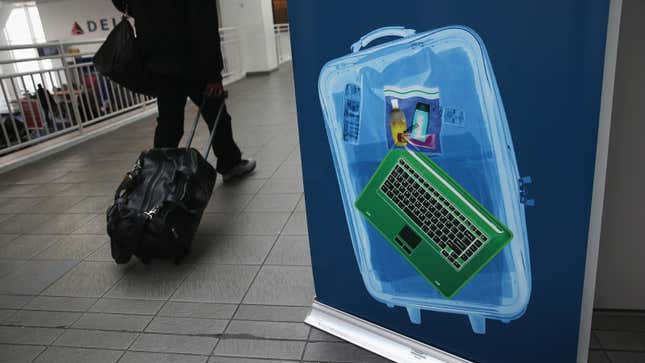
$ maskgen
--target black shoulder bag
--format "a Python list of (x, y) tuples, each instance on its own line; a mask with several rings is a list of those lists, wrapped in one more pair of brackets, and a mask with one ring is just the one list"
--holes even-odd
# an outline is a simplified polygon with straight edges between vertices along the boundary
[(94, 61), (97, 71), (118, 84), (134, 92), (148, 95), (155, 96), (154, 87), (150, 84), (145, 65), (144, 58), (133, 28), (129, 20), (128, 7), (126, 2), (125, 11), (121, 21), (110, 33), (105, 41), (94, 56)]

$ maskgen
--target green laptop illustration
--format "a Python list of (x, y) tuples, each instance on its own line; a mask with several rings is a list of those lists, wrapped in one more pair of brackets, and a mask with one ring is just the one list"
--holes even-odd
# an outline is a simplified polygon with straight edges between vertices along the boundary
[(476, 200), (432, 160), (424, 154), (401, 149), (394, 149), (389, 152), (355, 202), (355, 206), (367, 219), (420, 274), (446, 298), (451, 298), (501, 251), (512, 240), (513, 234)]

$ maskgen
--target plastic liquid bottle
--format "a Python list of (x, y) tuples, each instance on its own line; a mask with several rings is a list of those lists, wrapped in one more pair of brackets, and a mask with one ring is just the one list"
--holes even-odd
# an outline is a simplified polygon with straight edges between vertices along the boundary
[(406, 135), (407, 129), (407, 121), (403, 112), (399, 108), (399, 99), (391, 99), (392, 109), (389, 116), (392, 137), (395, 145), (401, 147), (407, 146), (408, 142), (408, 135)]

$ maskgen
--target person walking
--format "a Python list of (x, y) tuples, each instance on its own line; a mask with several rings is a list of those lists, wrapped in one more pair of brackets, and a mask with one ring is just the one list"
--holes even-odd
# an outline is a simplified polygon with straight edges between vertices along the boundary
[[(146, 68), (146, 79), (149, 79), (157, 94), (158, 114), (157, 125), (154, 137), (154, 147), (159, 148), (165, 147), (174, 148), (178, 146), (184, 131), (184, 109), (188, 98), (198, 106), (207, 98), (202, 113), (211, 131), (221, 103), (225, 102), (222, 78), (223, 61), (217, 11), (214, 0), (111, 0), (118, 10), (134, 18), (137, 36), (143, 55)], [(231, 119), (225, 105), (213, 139), (213, 149), (217, 159), (216, 170), (222, 175), (225, 182), (247, 175), (255, 169), (257, 163), (251, 159), (242, 159), (242, 153), (233, 138)]]

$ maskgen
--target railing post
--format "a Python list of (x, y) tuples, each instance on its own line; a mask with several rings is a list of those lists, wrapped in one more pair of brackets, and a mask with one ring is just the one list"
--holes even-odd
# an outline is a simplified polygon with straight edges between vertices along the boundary
[(83, 134), (83, 124), (81, 116), (79, 110), (78, 103), (73, 87), (72, 79), (71, 71), (67, 63), (66, 58), (65, 51), (63, 47), (62, 43), (59, 42), (58, 47), (59, 53), (61, 57), (62, 65), (64, 69), (66, 79), (69, 92), (70, 90), (70, 98), (74, 115), (75, 119), (76, 118), (79, 129), (79, 133)]

